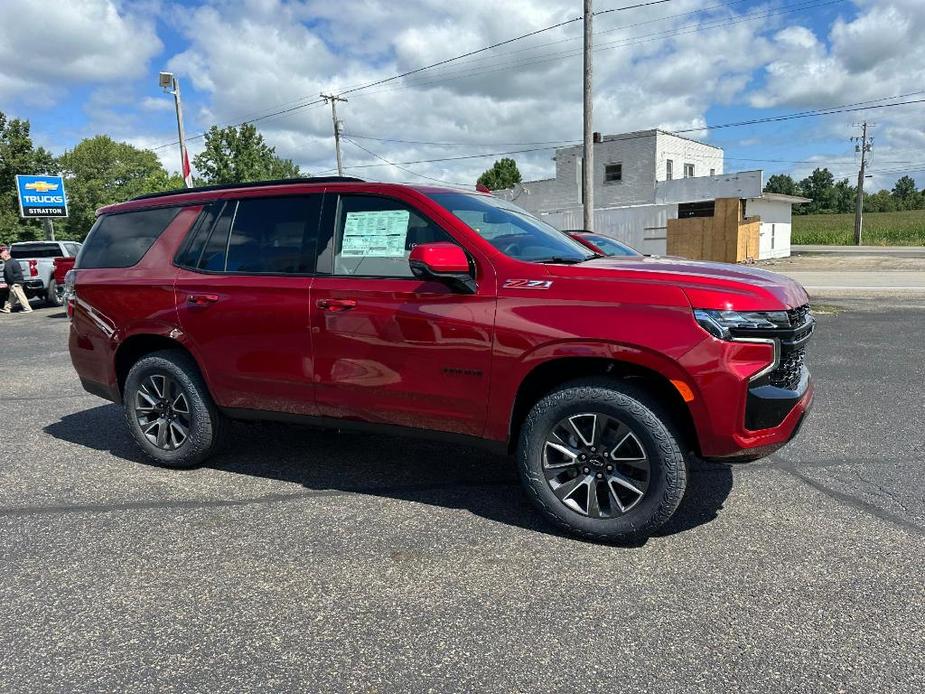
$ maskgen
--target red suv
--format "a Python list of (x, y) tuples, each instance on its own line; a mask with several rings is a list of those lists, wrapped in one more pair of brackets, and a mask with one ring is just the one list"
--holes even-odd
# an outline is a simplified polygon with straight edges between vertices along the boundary
[(813, 392), (803, 353), (814, 326), (804, 289), (777, 274), (741, 266), (635, 256), (604, 258), (514, 205), (489, 195), (442, 188), (365, 182), (350, 178), (320, 178), (195, 189), (148, 196), (101, 209), (69, 280), (70, 354), (85, 390), (123, 405), (129, 429), (147, 455), (169, 467), (198, 465), (217, 449), (227, 419), (273, 419), (443, 437), (515, 453), (526, 492), (546, 516), (571, 531), (590, 538), (624, 541), (646, 537), (672, 516), (685, 492), (688, 454), (709, 459), (752, 460), (769, 454), (793, 438), (811, 403)]

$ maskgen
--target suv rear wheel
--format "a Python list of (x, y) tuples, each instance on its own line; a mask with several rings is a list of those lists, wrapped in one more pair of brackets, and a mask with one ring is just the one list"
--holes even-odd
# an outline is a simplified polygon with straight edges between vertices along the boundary
[(123, 407), (132, 434), (145, 453), (159, 464), (170, 467), (183, 468), (193, 467), (212, 455), (219, 445), (224, 427), (224, 420), (211, 398), (195, 362), (184, 352), (177, 350), (164, 350), (145, 355), (133, 365), (126, 379), (123, 395)]
[(569, 383), (545, 396), (533, 407), (522, 428), (518, 448), (518, 468), (528, 494), (544, 515), (568, 531), (590, 539), (617, 542), (633, 542), (647, 537), (668, 520), (677, 508), (683, 496), (686, 484), (686, 459), (670, 421), (639, 387), (624, 382), (596, 379)]

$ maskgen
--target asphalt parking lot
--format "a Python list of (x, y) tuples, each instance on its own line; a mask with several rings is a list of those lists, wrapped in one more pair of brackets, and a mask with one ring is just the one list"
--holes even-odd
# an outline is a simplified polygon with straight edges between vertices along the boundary
[(184, 473), (144, 463), (122, 423), (121, 410), (81, 391), (66, 352), (67, 321), (59, 309), (0, 317), (0, 427), (0, 691), (385, 691), (908, 692), (925, 690), (925, 440), (921, 431), (925, 415), (925, 300), (894, 298), (823, 305), (809, 360), (817, 379), (817, 403), (799, 438), (772, 458), (743, 467), (696, 464), (684, 504), (669, 527), (640, 547), (601, 546), (562, 536), (544, 524), (521, 494), (511, 461), (471, 449), (370, 435), (330, 433), (279, 425), (235, 425), (232, 446), (208, 467)]

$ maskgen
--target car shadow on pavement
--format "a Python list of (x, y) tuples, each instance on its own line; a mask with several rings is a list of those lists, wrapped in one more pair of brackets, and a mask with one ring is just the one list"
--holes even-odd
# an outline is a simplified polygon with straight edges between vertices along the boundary
[[(490, 520), (553, 535), (564, 535), (541, 518), (521, 489), (513, 459), (480, 449), (445, 443), (356, 432), (325, 430), (274, 423), (233, 423), (225, 449), (206, 463), (207, 468), (294, 483), (313, 491), (328, 491), (384, 497), (467, 511)], [(141, 453), (125, 426), (121, 408), (115, 405), (106, 405), (67, 415), (43, 429), (56, 438), (101, 451), (134, 463), (154, 465)], [(693, 461), (686, 495), (674, 517), (656, 534), (661, 537), (679, 533), (715, 520), (733, 486), (730, 467)]]

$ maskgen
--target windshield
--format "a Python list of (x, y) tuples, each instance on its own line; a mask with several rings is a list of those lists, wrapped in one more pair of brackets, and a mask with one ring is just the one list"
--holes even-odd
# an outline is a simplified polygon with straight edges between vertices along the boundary
[(460, 193), (434, 193), (429, 196), (452, 213), (504, 254), (516, 259), (531, 262), (549, 262), (578, 263), (596, 256), (589, 249), (548, 224), (534, 217), (514, 204), (491, 196)]
[(609, 238), (595, 234), (586, 234), (583, 236), (609, 256), (637, 256), (641, 254), (633, 249), (619, 242)]

